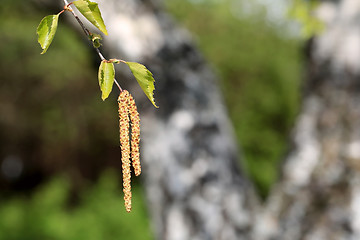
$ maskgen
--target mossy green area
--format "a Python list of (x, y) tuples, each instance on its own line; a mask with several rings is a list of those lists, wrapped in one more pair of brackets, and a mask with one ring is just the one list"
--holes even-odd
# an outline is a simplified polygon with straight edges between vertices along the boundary
[(286, 153), (290, 131), (299, 108), (300, 100), (301, 54), (301, 41), (286, 35), (286, 29), (281, 29), (281, 23), (277, 26), (272, 25), (266, 20), (265, 13), (259, 4), (258, 14), (243, 16), (240, 12), (240, 5), (233, 6), (235, 1), (200, 1), (166, 0), (168, 10), (192, 33), (198, 46), (220, 78), (222, 91), (237, 136), (241, 157), (241, 161), (261, 196), (265, 198), (278, 175), (279, 163), (283, 160)]
[(1, 201), (0, 210), (0, 239), (13, 240), (36, 240), (40, 239), (63, 240), (85, 240), (116, 239), (149, 240), (153, 239), (148, 217), (143, 201), (143, 193), (139, 187), (133, 188), (133, 209), (131, 213), (126, 212), (123, 203), (121, 188), (119, 185), (119, 178), (111, 171), (106, 171), (96, 184), (87, 190), (80, 193), (80, 199), (74, 207), (69, 207), (70, 191), (70, 184), (65, 177), (57, 177), (47, 184), (40, 187), (30, 198), (20, 197), (13, 199)]

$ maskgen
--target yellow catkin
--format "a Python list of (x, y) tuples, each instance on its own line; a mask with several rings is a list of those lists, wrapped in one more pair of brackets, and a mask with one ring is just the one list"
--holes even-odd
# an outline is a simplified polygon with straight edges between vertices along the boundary
[(127, 212), (131, 212), (131, 200), (132, 196), (131, 191), (131, 172), (130, 168), (131, 164), (130, 159), (130, 153), (129, 130), (129, 107), (129, 92), (125, 90), (120, 93), (118, 100), (119, 106), (120, 141), (121, 153), (122, 166), (123, 180), (123, 187), (125, 206)]
[(129, 98), (129, 110), (131, 125), (131, 153), (132, 163), (134, 170), (136, 176), (139, 176), (141, 173), (140, 154), (139, 150), (140, 134), (140, 119), (135, 102), (133, 98), (130, 93)]

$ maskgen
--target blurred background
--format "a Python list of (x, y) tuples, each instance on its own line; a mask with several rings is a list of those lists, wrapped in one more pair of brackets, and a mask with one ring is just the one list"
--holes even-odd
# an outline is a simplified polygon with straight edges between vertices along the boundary
[[(37, 42), (36, 29), (42, 17), (58, 12), (48, 12), (29, 1), (3, 0), (0, 6), (0, 29), (1, 35), (0, 58), (0, 240), (65, 239), (113, 239), (117, 236), (125, 236), (129, 239), (154, 239), (143, 196), (141, 180), (137, 179), (133, 185), (133, 210), (130, 215), (125, 212), (122, 198), (117, 106), (115, 93), (107, 102), (101, 101), (97, 80), (97, 56), (80, 35), (60, 19), (58, 31), (50, 49), (45, 55), (40, 55), (41, 49)], [(220, 80), (221, 88), (234, 129), (246, 173), (253, 182), (259, 195), (265, 199), (278, 175), (279, 162), (286, 153), (288, 137), (299, 109), (300, 101), (304, 37), (313, 33), (312, 24), (303, 32), (289, 15), (294, 15), (301, 20), (301, 4), (297, 8), (285, 1), (247, 0), (165, 0), (165, 8), (180, 24), (190, 31), (198, 47), (209, 63)]]

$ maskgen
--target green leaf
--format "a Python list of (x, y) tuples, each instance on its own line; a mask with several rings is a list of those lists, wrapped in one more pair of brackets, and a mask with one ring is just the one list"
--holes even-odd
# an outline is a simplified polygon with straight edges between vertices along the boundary
[(89, 36), (89, 39), (92, 41), (94, 48), (98, 48), (102, 45), (101, 42), (102, 38), (101, 35), (93, 33), (92, 32)]
[(154, 85), (155, 80), (153, 77), (152, 73), (143, 65), (136, 62), (126, 62), (140, 86), (146, 95), (155, 107), (158, 108), (158, 107), (155, 103), (154, 97), (153, 96), (153, 92), (155, 88)]
[(99, 85), (102, 92), (102, 100), (104, 101), (110, 94), (112, 90), (113, 85), (115, 76), (115, 71), (113, 63), (110, 63), (105, 60), (103, 60), (100, 65), (98, 75)]
[(55, 35), (57, 28), (58, 24), (59, 14), (55, 15), (50, 15), (43, 18), (40, 23), (37, 29), (38, 38), (38, 42), (39, 42), (43, 50), (41, 54), (47, 53), (46, 52), (50, 45)]
[(89, 1), (90, 0), (78, 0), (73, 2), (73, 3), (83, 16), (87, 19), (95, 26), (106, 35), (108, 35), (106, 28), (106, 27), (103, 20), (97, 3)]

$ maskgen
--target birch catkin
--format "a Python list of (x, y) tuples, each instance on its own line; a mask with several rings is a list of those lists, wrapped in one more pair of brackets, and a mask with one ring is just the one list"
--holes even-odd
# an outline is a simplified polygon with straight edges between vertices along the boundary
[(128, 106), (129, 92), (125, 90), (120, 93), (118, 100), (119, 106), (120, 141), (121, 153), (122, 166), (123, 180), (123, 187), (125, 206), (127, 212), (131, 212), (131, 200), (132, 196), (131, 191), (131, 186), (130, 153), (129, 130), (129, 110)]
[(135, 102), (130, 93), (129, 95), (129, 100), (128, 98), (129, 104), (129, 110), (131, 125), (131, 155), (132, 163), (134, 170), (136, 176), (139, 176), (141, 174), (140, 155), (139, 151), (140, 131), (140, 119)]
[[(123, 188), (125, 205), (126, 211), (131, 212), (131, 200), (132, 196), (131, 191), (131, 171), (130, 169), (131, 165), (130, 156), (131, 154), (132, 163), (134, 170), (136, 176), (140, 175), (141, 171), (140, 158), (139, 148), (140, 134), (140, 119), (134, 99), (131, 95), (127, 90), (123, 90), (120, 94), (118, 99), (119, 107), (119, 114), (120, 136), (121, 158), (122, 162), (123, 184)], [(130, 123), (131, 121), (131, 136), (129, 135)], [(131, 138), (131, 147), (130, 144), (130, 136)]]

